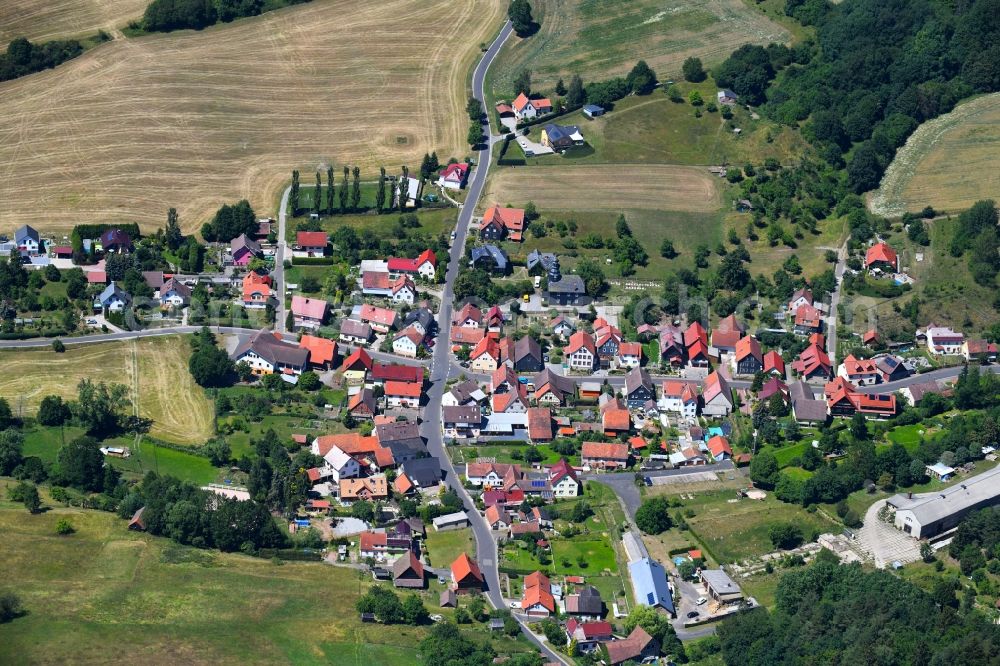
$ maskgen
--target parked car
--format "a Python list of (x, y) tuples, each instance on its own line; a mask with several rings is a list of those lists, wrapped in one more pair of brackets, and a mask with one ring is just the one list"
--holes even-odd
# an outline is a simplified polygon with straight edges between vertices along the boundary
[(702, 605), (706, 603), (708, 599), (702, 596), (697, 599), (697, 602), (696, 600), (697, 605)]
[(687, 617), (692, 619), (700, 616), (700, 615), (699, 611), (692, 611), (688, 613), (687, 612)]
[(450, 239), (453, 240), (455, 240), (457, 236), (456, 231), (452, 231), (450, 235)]

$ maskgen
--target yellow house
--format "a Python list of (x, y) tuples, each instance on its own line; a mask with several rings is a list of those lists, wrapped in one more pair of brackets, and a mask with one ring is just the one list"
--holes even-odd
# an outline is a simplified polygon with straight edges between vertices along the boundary
[(470, 355), (470, 368), (476, 372), (485, 373), (492, 373), (497, 369), (499, 356), (499, 346), (497, 340), (491, 336), (487, 336), (478, 343)]

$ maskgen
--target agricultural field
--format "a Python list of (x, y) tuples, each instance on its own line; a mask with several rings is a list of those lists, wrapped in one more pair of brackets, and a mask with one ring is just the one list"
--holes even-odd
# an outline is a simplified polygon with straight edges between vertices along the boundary
[(32, 414), (46, 395), (58, 395), (66, 399), (75, 399), (79, 382), (86, 378), (127, 385), (131, 389), (133, 400), (138, 400), (139, 414), (154, 421), (150, 434), (154, 437), (179, 444), (199, 445), (212, 436), (212, 406), (202, 389), (195, 384), (188, 371), (188, 345), (181, 339), (171, 336), (117, 343), (67, 346), (65, 353), (58, 354), (48, 349), (36, 349), (0, 352), (0, 367), (4, 367), (6, 379), (0, 385), (0, 397), (6, 398), (16, 412), (26, 415)]
[(645, 59), (661, 78), (679, 76), (682, 62), (689, 56), (698, 56), (708, 65), (717, 64), (743, 43), (787, 42), (791, 37), (787, 30), (741, 0), (675, 0), (665, 3), (655, 0), (633, 0), (627, 3), (611, 3), (592, 0), (547, 0), (533, 3), (541, 28), (537, 34), (523, 40), (515, 38), (505, 46), (491, 72), (493, 94), (499, 98), (509, 97), (513, 78), (523, 69), (531, 69), (534, 88), (551, 90), (560, 76), (567, 81), (577, 73), (587, 82), (626, 74), (639, 58)]
[(102, 29), (110, 33), (124, 26), (131, 20), (141, 17), (148, 0), (5, 0), (3, 10), (0, 14), (0, 49), (4, 49), (11, 40), (18, 37), (26, 37), (32, 42), (81, 37)]
[[(591, 233), (614, 238), (614, 223), (620, 213), (625, 215), (635, 238), (643, 244), (649, 256), (649, 265), (636, 267), (636, 278), (662, 279), (664, 269), (691, 265), (690, 251), (703, 242), (712, 246), (721, 239), (721, 183), (706, 170), (690, 166), (646, 165), (600, 165), (554, 166), (541, 171), (530, 168), (505, 169), (495, 173), (488, 185), (489, 190), (482, 200), (483, 207), (496, 203), (522, 206), (533, 200), (543, 219), (559, 222), (573, 221), (578, 225), (577, 240)], [(537, 239), (529, 232), (521, 246), (506, 245), (513, 254), (526, 253), (531, 249), (556, 252), (565, 257), (565, 240), (553, 232)], [(680, 255), (672, 260), (663, 259), (658, 251), (663, 237), (671, 238)], [(585, 250), (577, 244), (576, 255), (591, 257), (601, 262), (612, 253), (607, 250)], [(612, 275), (617, 266), (605, 266), (607, 272)], [(628, 179), (621, 178), (622, 169), (627, 169)], [(566, 266), (572, 267), (573, 261), (567, 261)]]
[(738, 499), (733, 491), (694, 495), (696, 499), (683, 501), (684, 511), (691, 510), (696, 515), (685, 518), (692, 532), (715, 561), (728, 563), (774, 551), (768, 533), (771, 524), (781, 522), (792, 522), (800, 526), (807, 539), (814, 529), (825, 531), (839, 531), (838, 526), (818, 513), (810, 513), (800, 506), (783, 503), (770, 494), (763, 500)]
[(957, 212), (968, 208), (979, 199), (994, 198), (1000, 187), (1000, 165), (997, 156), (1000, 151), (1000, 93), (994, 93), (961, 104), (951, 112), (922, 124), (899, 151), (883, 178), (880, 188), (871, 196), (870, 207), (874, 213), (885, 216), (898, 216), (907, 211), (916, 212), (929, 205), (940, 211)]
[(247, 197), (261, 214), (270, 210), (295, 167), (301, 170), (306, 184), (316, 168), (349, 163), (370, 171), (382, 165), (418, 164), (423, 153), (435, 150), (442, 159), (466, 152), (468, 70), (479, 53), (479, 44), (492, 38), (504, 12), (500, 0), (479, 0), (457, 3), (440, 0), (399, 0), (365, 5), (339, 0), (316, 1), (205, 29), (114, 41), (57, 68), (0, 85), (6, 104), (0, 123), (0, 216), (10, 228), (29, 222), (46, 232), (64, 232), (81, 221), (136, 221), (145, 229), (163, 226), (166, 208), (176, 206), (184, 229), (196, 230), (221, 204)]
[[(28, 614), (0, 627), (0, 662), (157, 663), (261, 663), (322, 661), (329, 663), (417, 663), (416, 646), (426, 633), (426, 628), (395, 626), (391, 632), (378, 625), (362, 625), (354, 609), (354, 601), (371, 583), (370, 578), (360, 579), (355, 571), (310, 563), (283, 563), (179, 546), (165, 539), (127, 531), (125, 522), (108, 513), (60, 507), (34, 516), (4, 499), (0, 501), (0, 530), (5, 534), (5, 580), (20, 596)], [(71, 536), (56, 537), (54, 524), (66, 517), (78, 531)], [(53, 634), (64, 640), (51, 641)]]

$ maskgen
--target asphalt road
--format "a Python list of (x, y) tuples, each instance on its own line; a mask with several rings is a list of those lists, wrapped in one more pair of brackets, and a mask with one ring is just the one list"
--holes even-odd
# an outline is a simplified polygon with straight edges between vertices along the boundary
[[(441, 404), (446, 382), (451, 369), (449, 347), (446, 341), (451, 322), (454, 300), (453, 286), (458, 274), (473, 213), (484, 188), (492, 156), (492, 138), (477, 155), (477, 164), (468, 184), (466, 200), (459, 213), (455, 231), (457, 236), (452, 244), (438, 318), (439, 342), (435, 346), (430, 369), (431, 383), (420, 432), (427, 440), (429, 452), (440, 460), (446, 484), (456, 491), (465, 504), (476, 543), (477, 559), (487, 585), (487, 598), (494, 608), (506, 608), (506, 603), (500, 589), (497, 547), (486, 521), (476, 509), (445, 449), (442, 427)], [(502, 46), (513, 31), (509, 21), (485, 53), (474, 71), (472, 82), (473, 95), (485, 105), (484, 82), (486, 72)], [(522, 622), (522, 631), (542, 652), (548, 660), (566, 664), (570, 663), (527, 629)], [(487, 125), (488, 134), (492, 137), (491, 128)]]
[(279, 228), (275, 256), (275, 267), (273, 272), (277, 301), (275, 312), (275, 318), (276, 330), (283, 333), (287, 333), (285, 323), (286, 318), (285, 311), (285, 284), (283, 263), (287, 247), (286, 240), (286, 212), (291, 190), (291, 184), (284, 191), (281, 199), (278, 217)]
[(827, 323), (827, 346), (828, 356), (836, 368), (837, 343), (837, 312), (840, 300), (842, 279), (846, 268), (847, 250), (847, 242), (838, 251), (838, 260), (835, 269), (835, 289), (831, 296), (831, 303)]

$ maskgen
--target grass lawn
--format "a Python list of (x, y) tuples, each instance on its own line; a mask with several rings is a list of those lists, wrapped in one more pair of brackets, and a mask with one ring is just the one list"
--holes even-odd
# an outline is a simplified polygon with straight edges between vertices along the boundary
[(24, 442), (23, 453), (25, 457), (32, 456), (39, 457), (43, 462), (51, 463), (55, 461), (57, 452), (64, 442), (68, 442), (84, 434), (84, 429), (79, 427), (67, 427), (63, 428), (35, 425), (29, 430), (24, 430)]
[[(293, 266), (285, 271), (285, 279), (287, 284), (294, 284), (299, 285), (295, 292), (297, 295), (314, 296), (321, 296), (325, 278), (330, 267), (328, 266)], [(319, 290), (309, 291), (302, 289), (302, 282), (304, 277), (310, 277), (318, 281), (319, 286)]]
[(343, 425), (338, 421), (324, 421), (324, 427), (320, 430), (313, 428), (313, 422), (319, 419), (279, 414), (266, 415), (259, 421), (252, 421), (236, 416), (230, 415), (220, 420), (220, 427), (225, 423), (238, 419), (242, 420), (248, 427), (248, 431), (237, 431), (225, 436), (232, 450), (234, 458), (238, 458), (251, 451), (251, 439), (258, 438), (269, 429), (273, 429), (281, 441), (290, 441), (293, 434), (305, 434), (314, 437), (324, 434), (334, 434), (345, 431)]
[(778, 584), (781, 576), (781, 572), (777, 570), (771, 574), (761, 573), (748, 578), (741, 578), (738, 582), (746, 595), (755, 598), (757, 602), (766, 607), (773, 607)]
[(684, 502), (684, 510), (693, 509), (695, 516), (685, 518), (691, 530), (713, 557), (721, 563), (728, 563), (774, 551), (768, 533), (771, 524), (779, 522), (791, 522), (800, 526), (807, 537), (815, 529), (838, 531), (837, 526), (817, 513), (810, 513), (801, 507), (779, 501), (770, 492), (765, 500), (759, 501), (745, 499), (736, 500), (734, 492), (696, 494), (694, 500)]
[[(397, 211), (381, 214), (359, 214), (337, 215), (324, 217), (319, 221), (323, 232), (332, 233), (338, 228), (347, 225), (359, 232), (369, 230), (379, 237), (389, 239), (398, 238), (397, 223), (401, 214)], [(445, 233), (449, 233), (454, 227), (457, 220), (458, 208), (424, 208), (417, 211), (420, 227), (406, 228), (406, 233), (411, 236), (422, 235), (436, 236)], [(307, 215), (289, 219), (287, 229), (288, 239), (294, 239), (297, 224), (309, 221)]]
[[(386, 627), (362, 624), (353, 608), (356, 597), (371, 585), (370, 577), (360, 578), (357, 572), (315, 563), (288, 563), (278, 566), (268, 560), (181, 547), (165, 539), (128, 531), (125, 522), (108, 513), (58, 507), (34, 517), (16, 505), (0, 500), (0, 529), (4, 534), (4, 579), (14, 581), (28, 614), (0, 627), (0, 663), (162, 663), (179, 660), (189, 663), (418, 663), (416, 647), (427, 629), (402, 626)], [(55, 536), (54, 524), (61, 518), (68, 518), (78, 532), (68, 537)], [(115, 645), (128, 645), (126, 650), (110, 649)]]
[(922, 440), (935, 438), (937, 430), (920, 423), (893, 428), (885, 435), (890, 442), (901, 444), (911, 453), (915, 452), (919, 446)]
[[(586, 539), (574, 538), (569, 540), (557, 539), (551, 542), (554, 567), (558, 573), (572, 575), (576, 574), (581, 575), (600, 572), (613, 572), (617, 570), (614, 551), (606, 538), (592, 538)], [(584, 564), (580, 564), (581, 559)]]
[(772, 448), (771, 450), (777, 460), (779, 467), (785, 467), (789, 465), (791, 460), (797, 457), (801, 457), (811, 444), (804, 441), (794, 444), (778, 448)]
[(436, 568), (447, 568), (463, 552), (472, 557), (476, 556), (471, 527), (458, 530), (435, 531), (430, 526), (425, 543), (428, 558), (430, 565)]
[(786, 475), (793, 479), (803, 482), (814, 476), (814, 472), (798, 467), (785, 467), (781, 473)]
[[(530, 445), (498, 445), (450, 447), (453, 459), (464, 461), (474, 461), (479, 457), (495, 458), (497, 463), (517, 463), (524, 464), (523, 453)], [(541, 444), (533, 447), (542, 457), (541, 465), (551, 465), (557, 462), (564, 456), (554, 451), (547, 445)], [(513, 452), (521, 452), (521, 458), (517, 459), (512, 456)]]
[(112, 446), (129, 446), (132, 450), (132, 455), (126, 459), (111, 459), (111, 464), (118, 468), (128, 475), (139, 478), (152, 469), (163, 475), (170, 475), (195, 484), (202, 485), (222, 479), (223, 472), (213, 466), (207, 458), (172, 449), (157, 446), (144, 440), (136, 451), (133, 440), (124, 438), (119, 440), (109, 440), (105, 443)]

